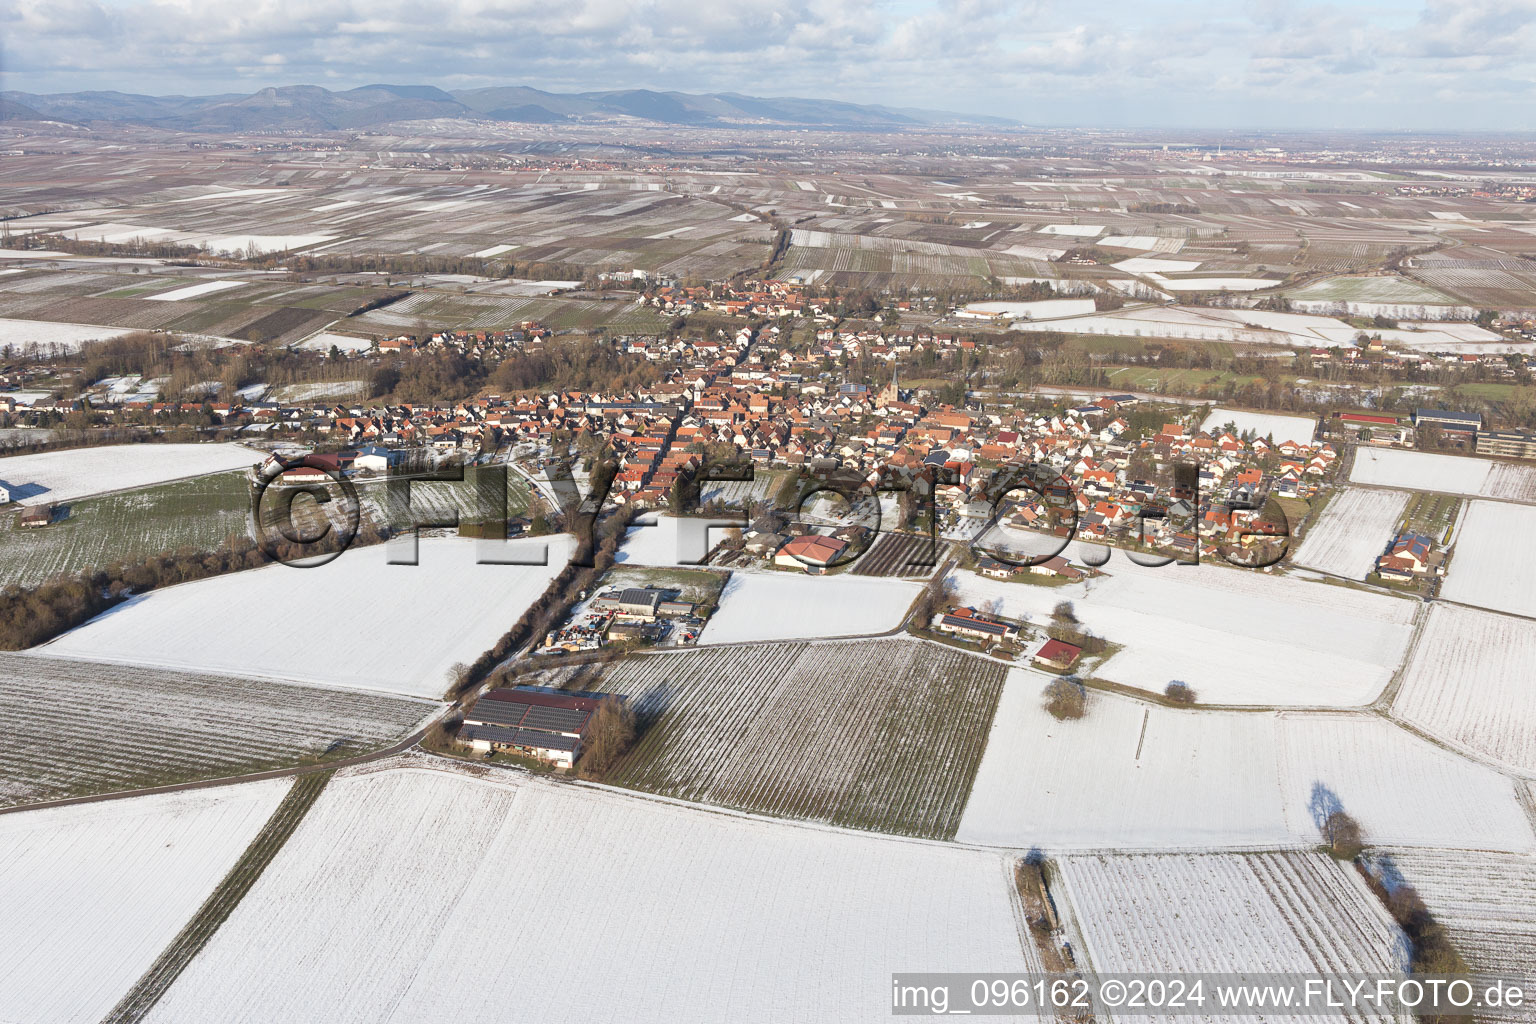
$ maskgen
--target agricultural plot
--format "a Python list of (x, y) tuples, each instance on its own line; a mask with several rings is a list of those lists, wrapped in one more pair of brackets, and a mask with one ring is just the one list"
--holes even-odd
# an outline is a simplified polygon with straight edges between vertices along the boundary
[(391, 526), (396, 533), (409, 529), (410, 524), (418, 522), (450, 523), (456, 515), (459, 524), (490, 522), (500, 516), (503, 500), (508, 515), (523, 515), (528, 509), (532, 492), (526, 478), (513, 471), (505, 472), (504, 498), (497, 498), (498, 485), (504, 480), (500, 473), (487, 472), (480, 467), (468, 467), (462, 480), (412, 480), (408, 492), (397, 485), (392, 489), (386, 479), (354, 478), (362, 511), (373, 521)]
[(342, 353), (367, 352), (373, 345), (372, 339), (327, 332), (321, 332), (303, 340), (294, 346), (299, 349), (325, 352), (329, 352), (333, 347)]
[(1340, 807), (1358, 819), (1374, 843), (1433, 847), (1528, 851), (1534, 848), (1530, 822), (1521, 809), (1515, 784), (1508, 778), (1416, 736), (1378, 715), (1286, 713), (1279, 715), (1280, 757), (1287, 820), (1298, 840), (1316, 836), (1329, 808)]
[(1239, 436), (1251, 433), (1255, 437), (1268, 438), (1277, 444), (1287, 441), (1310, 443), (1316, 430), (1317, 421), (1310, 417), (1251, 412), (1218, 407), (1213, 409), (1200, 426), (1200, 430), (1213, 434), (1225, 429), (1229, 424), (1234, 425)]
[(1443, 598), (1490, 609), (1536, 617), (1536, 586), (1526, 568), (1536, 564), (1536, 507), (1488, 501), (1472, 501), (1457, 532), (1453, 554), (1442, 590)]
[(629, 528), (615, 560), (624, 564), (661, 566), (700, 565), (712, 549), (723, 540), (727, 529), (745, 529), (745, 517), (738, 514), (736, 520), (728, 517), (718, 519), (655, 515), (641, 517)]
[(1427, 534), (1442, 544), (1449, 544), (1454, 536), (1456, 527), (1464, 514), (1464, 499), (1453, 495), (1445, 495), (1432, 492), (1418, 492), (1411, 495), (1404, 514), (1405, 530)]
[(1292, 563), (1350, 579), (1361, 580), (1374, 570), (1375, 562), (1393, 538), (1411, 496), (1408, 492), (1346, 487), (1331, 499), (1317, 520), (1309, 529), (1291, 558)]
[(1404, 305), (1451, 305), (1455, 302), (1445, 295), (1407, 278), (1381, 275), (1365, 276), (1341, 276), (1314, 282), (1287, 293), (1292, 300), (1304, 302), (1357, 302)]
[(955, 838), (962, 842), (1020, 848), (1192, 848), (1282, 844), (1292, 839), (1281, 809), (1274, 717), (1262, 714), (1178, 712), (1111, 695), (1091, 693), (1088, 714), (1083, 720), (1058, 722), (1040, 706), (1045, 680), (1034, 674), (1012, 669), (1003, 690), (986, 750)]
[[(435, 698), (445, 691), (453, 664), (473, 661), (507, 631), (567, 563), (573, 547), (569, 536), (490, 544), (447, 538), (422, 539), (418, 565), (389, 564), (387, 558), (403, 556), (394, 543), (350, 550), (325, 565), (308, 569), (275, 565), (181, 585), (136, 597), (38, 649), (42, 655), (353, 687)], [(546, 564), (482, 564), (482, 557), (517, 558)]]
[(1394, 701), (1393, 714), (1451, 745), (1527, 773), (1536, 774), (1536, 685), (1532, 685), (1531, 666), (1536, 664), (1536, 624), (1524, 619), (1437, 603), (1433, 606)]
[(1234, 277), (1167, 278), (1149, 274), (1148, 276), (1156, 282), (1158, 288), (1173, 292), (1200, 291), (1231, 292), (1264, 290), (1281, 283), (1278, 279)]
[(852, 573), (859, 576), (930, 578), (948, 556), (949, 545), (921, 534), (886, 533), (881, 535), (875, 543), (855, 564)]
[(260, 461), (262, 454), (236, 444), (138, 444), (82, 448), (0, 458), (0, 482), (8, 487), (14, 500), (23, 505), (54, 504), (89, 495), (132, 489), (179, 479), (246, 468)]
[[(1174, 679), (1188, 683), (1205, 703), (1274, 706), (1358, 706), (1368, 704), (1382, 691), (1402, 658), (1411, 636), (1415, 601), (1210, 564), (1151, 567), (1136, 565), (1123, 552), (1112, 555), (1102, 576), (1066, 586), (1046, 587), (989, 579), (964, 570), (951, 573), (958, 602), (997, 611), (1006, 616), (1048, 626), (1058, 601), (1072, 602), (1077, 617), (1090, 631), (1123, 648), (1093, 670), (1098, 678), (1158, 694)], [(1080, 547), (1066, 553), (1080, 559)]]
[(109, 339), (128, 333), (128, 329), (97, 325), (3, 318), (0, 322), (0, 349), (11, 347), (18, 351), (56, 348), (68, 352), (77, 351), (83, 342)]
[(749, 481), (703, 481), (699, 484), (701, 504), (716, 501), (730, 505), (743, 503), (747, 501), (767, 502), (780, 484), (786, 471), (777, 471), (755, 468), (753, 479)]
[(1536, 503), (1536, 467), (1496, 462), (1492, 460), (1394, 449), (1362, 448), (1357, 450), (1350, 476), (1350, 482), (1372, 485), (1532, 503)]
[(1411, 271), (1413, 277), (1433, 289), (1456, 295), (1465, 302), (1478, 307), (1529, 309), (1536, 301), (1536, 273), (1532, 273), (1529, 264), (1506, 259), (1479, 261), (1425, 260), (1419, 268)]
[(1338, 806), (1355, 817), (1374, 841), (1418, 846), (1528, 851), (1536, 842), (1510, 780), (1410, 734), (1375, 715), (1172, 710), (1101, 692), (1091, 693), (1085, 719), (1057, 722), (1040, 705), (1044, 681), (1039, 675), (1015, 670), (1005, 684), (986, 751), (956, 837), (963, 842), (1023, 848), (1199, 849), (1316, 843), (1319, 818)]
[(434, 703), (368, 693), (279, 682), (0, 653), (0, 805), (6, 806), (237, 775), (363, 753), (403, 738), (437, 710)]
[(0, 516), (0, 584), (32, 585), (54, 575), (105, 568), (114, 562), (134, 560), (187, 547), (202, 551), (215, 549), (232, 534), (246, 534), (250, 501), (243, 473), (222, 473), (70, 502), (64, 515), (46, 530), (19, 527), (16, 515)]
[(1088, 965), (1097, 972), (1325, 973), (1332, 972), (1393, 973), (1408, 968), (1408, 941), (1352, 869), (1320, 853), (1288, 851), (1247, 854), (1076, 856), (1059, 859), (1057, 867), (1085, 942)]
[(155, 301), (178, 301), (192, 299), (224, 290), (243, 286), (247, 282), (226, 280), (215, 280), (187, 286), (170, 291), (160, 292), (146, 298)]
[[(1391, 884), (1406, 883), (1416, 890), (1437, 920), (1447, 928), (1452, 942), (1476, 974), (1528, 975), (1536, 959), (1536, 858), (1519, 855), (1464, 851), (1447, 852), (1400, 849), (1376, 852), (1371, 859), (1374, 870)], [(1488, 1014), (1487, 1019), (1532, 1020), (1529, 1005), (1520, 1009)]]
[(679, 798), (850, 827), (942, 838), (954, 835), (1001, 689), (1004, 669), (999, 664), (938, 645), (914, 640), (886, 640), (843, 643), (775, 644), (629, 658), (608, 670), (596, 687), (630, 695), (649, 726), (641, 742), (612, 778), (619, 784)]
[(879, 634), (898, 629), (921, 588), (919, 584), (845, 574), (817, 577), (796, 573), (734, 572), (722, 595), (720, 607), (703, 632), (699, 643), (714, 644)]
[(4, 885), (0, 887), (0, 941), (8, 952), (0, 961), (0, 1004), (5, 1020), (92, 1024), (106, 1015), (175, 936), (267, 821), (291, 784), (286, 779), (42, 810), (0, 817), (0, 864), (4, 865)]
[(365, 380), (340, 380), (291, 384), (277, 389), (272, 396), (274, 401), (294, 403), (309, 402), (333, 398), (354, 398), (365, 397), (368, 393), (369, 383)]
[[(889, 1017), (888, 974), (917, 959), (934, 970), (1041, 970), (1028, 939), (1021, 937), (1008, 862), (1000, 856), (734, 817), (493, 771), (478, 778), (423, 758), (399, 767), (342, 773), (329, 786), (242, 903), (147, 1018), (151, 1022), (451, 1021), (506, 1016), (557, 1022), (612, 1018), (638, 1022), (717, 1019), (748, 1022), (810, 1019), (873, 1020)], [(566, 934), (581, 937), (581, 958), (559, 942), (524, 942), (515, 957), (485, 938), (486, 920), (559, 921)]]

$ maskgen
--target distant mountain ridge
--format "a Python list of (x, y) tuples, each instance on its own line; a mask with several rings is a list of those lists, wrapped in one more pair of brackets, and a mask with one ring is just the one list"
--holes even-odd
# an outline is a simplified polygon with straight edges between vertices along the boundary
[(397, 121), (437, 118), (469, 118), (528, 123), (577, 123), (627, 118), (672, 125), (725, 126), (745, 124), (775, 124), (856, 129), (958, 124), (1006, 126), (1018, 123), (1008, 119), (791, 97), (761, 98), (731, 93), (701, 94), (633, 89), (558, 94), (524, 86), (491, 87), (447, 92), (432, 86), (371, 85), (343, 91), (303, 85), (265, 88), (249, 95), (151, 96), (108, 91), (44, 94), (11, 91), (0, 93), (0, 116), (7, 120), (54, 120), (85, 124), (98, 121), (138, 123), (188, 131), (336, 130), (355, 129)]

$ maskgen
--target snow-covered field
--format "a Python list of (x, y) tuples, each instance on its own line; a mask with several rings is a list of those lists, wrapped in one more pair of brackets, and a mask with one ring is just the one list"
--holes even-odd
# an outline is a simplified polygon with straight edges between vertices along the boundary
[[(989, 579), (963, 570), (952, 573), (958, 602), (999, 610), (1005, 616), (1047, 624), (1058, 601), (1072, 601), (1079, 620), (1095, 633), (1124, 648), (1094, 669), (1095, 676), (1159, 694), (1175, 679), (1191, 685), (1202, 702), (1222, 704), (1325, 706), (1356, 706), (1370, 703), (1382, 691), (1402, 657), (1411, 634), (1415, 602), (1217, 565), (1143, 567), (1117, 552), (1105, 566), (1106, 576), (1058, 588)], [(1067, 554), (1078, 558), (1076, 545)]]
[(1079, 237), (1095, 237), (1105, 230), (1104, 225), (1058, 224), (1047, 224), (1038, 228), (1039, 233), (1046, 234)]
[(157, 301), (177, 301), (196, 298), (233, 288), (242, 286), (247, 283), (243, 281), (215, 280), (188, 286), (161, 293), (146, 296), (147, 299)]
[(921, 591), (921, 585), (876, 577), (859, 577), (846, 574), (822, 577), (794, 574), (734, 572), (722, 593), (719, 607), (700, 637), (701, 644), (718, 644), (748, 641), (847, 636), (881, 633), (899, 626), (910, 605)]
[(712, 547), (724, 539), (726, 528), (744, 528), (744, 520), (713, 519), (656, 515), (643, 517), (630, 527), (616, 557), (618, 563), (657, 566), (700, 565)]
[(1351, 579), (1361, 580), (1374, 569), (1375, 562), (1393, 538), (1410, 496), (1408, 492), (1346, 487), (1329, 501), (1292, 556), (1293, 563)]
[(140, 444), (82, 448), (0, 458), (0, 481), (10, 489), (13, 499), (24, 505), (57, 503), (93, 494), (142, 487), (177, 479), (245, 468), (261, 461), (262, 454), (236, 444)]
[(1293, 851), (1246, 854), (1165, 854), (1076, 856), (1063, 858), (1056, 863), (1075, 917), (1086, 942), (1087, 967), (1100, 973), (1141, 972), (1335, 972), (1388, 973), (1407, 969), (1408, 951), (1406, 939), (1352, 869), (1320, 853)]
[(342, 380), (344, 381), (312, 382), (287, 385), (277, 389), (273, 396), (274, 400), (282, 402), (310, 402), (325, 398), (341, 398), (365, 396), (368, 391), (368, 382), (363, 380)]
[(1032, 301), (995, 301), (970, 303), (956, 313), (960, 317), (987, 318), (1001, 316), (1012, 318), (1038, 319), (1088, 314), (1094, 313), (1096, 307), (1093, 299), (1052, 299)]
[(37, 654), (259, 677), (273, 677), (437, 698), (448, 688), (448, 672), (456, 662), (472, 662), (506, 632), (570, 559), (572, 538), (562, 536), (509, 542), (504, 551), (536, 559), (548, 541), (547, 565), (477, 564), (481, 544), (454, 538), (426, 538), (420, 542), (419, 565), (388, 565), (386, 544), (349, 550), (324, 566), (307, 568), (273, 565), (154, 591), (126, 602), (38, 649)]
[(294, 347), (301, 349), (328, 352), (333, 346), (342, 352), (360, 352), (369, 350), (373, 343), (370, 339), (326, 332), (322, 332), (302, 341)]
[(1441, 592), (1445, 599), (1536, 618), (1536, 581), (1530, 572), (1536, 565), (1536, 507), (1488, 501), (1472, 501), (1457, 531), (1454, 551)]
[(148, 1017), (151, 1023), (455, 1022), (500, 1019), (558, 1022), (889, 1020), (891, 971), (1041, 971), (1018, 921), (1009, 861), (991, 854), (750, 819), (495, 771), (474, 779), (460, 769), (398, 768), (347, 770), (330, 784), (275, 861)]
[(75, 352), (84, 341), (109, 339), (132, 333), (132, 329), (97, 325), (5, 318), (0, 318), (0, 348), (11, 346), (18, 350), (48, 346), (61, 346), (65, 351)]
[[(1536, 857), (1480, 852), (1442, 853), (1407, 849), (1378, 852), (1371, 858), (1383, 875), (1400, 879), (1415, 888), (1437, 920), (1447, 927), (1452, 941), (1474, 972), (1486, 974), (1528, 975), (1536, 961)], [(1501, 1019), (1532, 1020), (1529, 1005)]]
[(1528, 502), (1536, 502), (1536, 467), (1496, 462), (1485, 459), (1402, 450), (1361, 447), (1357, 450), (1350, 477), (1351, 482), (1381, 486)]
[(1040, 707), (1044, 678), (1014, 669), (1005, 684), (983, 759), (956, 837), (961, 842), (1026, 848), (1147, 848), (1223, 847), (1286, 843), (1291, 837), (1281, 810), (1274, 716), (1265, 714), (1177, 712), (1116, 696), (1092, 694), (1087, 718), (1074, 722), (1058, 722)]
[(1280, 761), (1287, 819), (1298, 840), (1318, 835), (1319, 813), (1333, 801), (1358, 819), (1373, 842), (1399, 845), (1527, 851), (1535, 847), (1530, 822), (1519, 806), (1516, 786), (1510, 779), (1418, 737), (1379, 716), (1360, 714), (1313, 714), (1292, 712), (1279, 715)]
[(1277, 279), (1230, 277), (1194, 278), (1171, 279), (1149, 274), (1156, 280), (1158, 287), (1174, 292), (1185, 291), (1252, 291), (1269, 288), (1282, 283)]
[(1127, 273), (1140, 274), (1162, 274), (1197, 271), (1201, 264), (1201, 261), (1174, 260), (1145, 257), (1135, 257), (1112, 264), (1114, 268)]
[(1088, 714), (1079, 721), (1058, 722), (1040, 706), (1045, 677), (1016, 669), (1005, 684), (988, 745), (956, 837), (963, 842), (1024, 848), (1191, 849), (1316, 843), (1319, 813), (1337, 804), (1358, 819), (1374, 841), (1423, 846), (1528, 851), (1536, 844), (1511, 780), (1415, 736), (1377, 716), (1363, 713), (1227, 712), (1168, 709), (1103, 692), (1090, 693)]
[(0, 968), (0, 1019), (7, 1021), (94, 1024), (114, 1007), (183, 927), (267, 821), (291, 784), (287, 779), (26, 812), (0, 816)]
[(1184, 239), (1147, 235), (1111, 235), (1100, 238), (1096, 244), (1101, 247), (1118, 248), (1146, 251), (1178, 252), (1184, 244)]
[(205, 247), (212, 252), (232, 252), (243, 253), (253, 247), (259, 252), (268, 253), (310, 246), (336, 238), (334, 234), (289, 234), (229, 233), (221, 234), (205, 231), (175, 229), (116, 222), (107, 222), (81, 226), (70, 231), (72, 237), (109, 243), (118, 243), (139, 240)]
[(1277, 444), (1289, 441), (1308, 443), (1312, 440), (1316, 427), (1316, 421), (1310, 417), (1251, 412), (1218, 407), (1213, 409), (1200, 426), (1200, 430), (1211, 433), (1221, 431), (1227, 423), (1234, 423), (1239, 435), (1252, 431), (1256, 437), (1268, 438)]
[(1524, 619), (1437, 603), (1431, 612), (1404, 676), (1393, 706), (1394, 714), (1444, 741), (1529, 773), (1536, 774), (1536, 691), (1532, 667), (1536, 665), (1536, 624)]

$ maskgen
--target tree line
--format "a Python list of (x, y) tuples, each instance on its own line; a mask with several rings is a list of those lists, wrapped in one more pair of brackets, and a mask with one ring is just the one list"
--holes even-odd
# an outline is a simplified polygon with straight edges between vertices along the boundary
[[(246, 535), (231, 535), (220, 548), (208, 552), (186, 547), (133, 561), (120, 561), (99, 569), (59, 577), (31, 586), (10, 585), (0, 588), (0, 650), (20, 650), (34, 647), (80, 625), (131, 596), (167, 586), (260, 567), (275, 561), (289, 562), (335, 550), (338, 542), (334, 530), (327, 539), (310, 545), (279, 541), (266, 552)], [(366, 546), (384, 541), (388, 531), (364, 522), (351, 546)]]

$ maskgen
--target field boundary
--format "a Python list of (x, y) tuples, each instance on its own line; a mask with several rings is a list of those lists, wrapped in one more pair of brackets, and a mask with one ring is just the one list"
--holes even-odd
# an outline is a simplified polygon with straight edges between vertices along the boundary
[(103, 1019), (103, 1024), (137, 1024), (142, 1021), (235, 909), (284, 846), (329, 782), (332, 772), (327, 770), (298, 778), (262, 829), (223, 879), (140, 979)]

